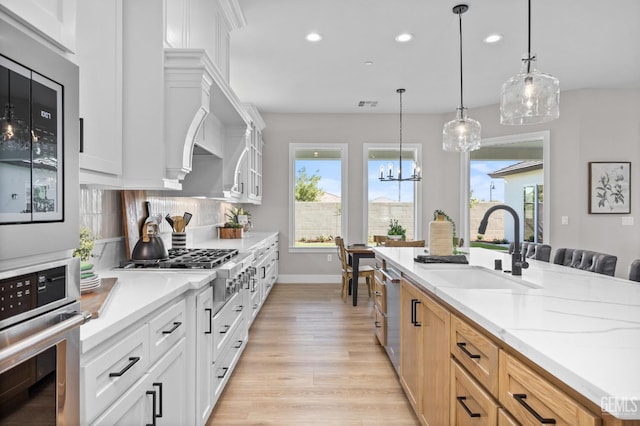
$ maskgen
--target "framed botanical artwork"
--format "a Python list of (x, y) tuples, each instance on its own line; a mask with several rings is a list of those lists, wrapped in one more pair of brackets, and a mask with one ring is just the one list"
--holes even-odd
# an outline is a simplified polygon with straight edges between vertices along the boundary
[(631, 162), (589, 162), (589, 214), (629, 214), (631, 211), (631, 183), (630, 179), (631, 173)]

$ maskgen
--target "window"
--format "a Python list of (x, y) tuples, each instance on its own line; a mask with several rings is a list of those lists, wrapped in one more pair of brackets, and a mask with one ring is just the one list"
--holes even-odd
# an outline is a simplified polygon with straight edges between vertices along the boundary
[[(398, 147), (378, 145), (365, 145), (365, 158), (366, 166), (365, 191), (366, 196), (367, 220), (365, 227), (368, 243), (373, 244), (373, 235), (386, 235), (390, 220), (395, 218), (406, 230), (406, 239), (420, 239), (420, 222), (416, 219), (420, 217), (419, 187), (421, 183), (409, 181), (399, 182), (380, 181), (381, 166), (387, 171), (389, 163), (393, 163), (396, 177), (399, 158), (399, 152)], [(405, 175), (412, 175), (406, 170), (413, 171), (421, 155), (419, 145), (404, 145), (402, 155), (402, 169)]]
[(334, 237), (340, 236), (346, 237), (346, 204), (347, 192), (346, 178), (347, 147), (343, 144), (290, 144), (290, 247), (295, 250), (317, 250), (330, 249), (335, 252)]

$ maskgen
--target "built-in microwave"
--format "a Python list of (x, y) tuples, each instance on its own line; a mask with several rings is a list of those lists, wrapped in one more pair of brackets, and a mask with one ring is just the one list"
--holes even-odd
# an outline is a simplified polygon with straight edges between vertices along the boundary
[[(0, 10), (0, 113), (2, 128), (0, 138), (0, 271), (40, 262), (68, 257), (79, 242), (79, 158), (80, 136), (79, 109), (79, 67), (69, 59), (73, 56), (47, 43), (37, 32), (17, 23)], [(7, 123), (15, 126), (8, 130)]]

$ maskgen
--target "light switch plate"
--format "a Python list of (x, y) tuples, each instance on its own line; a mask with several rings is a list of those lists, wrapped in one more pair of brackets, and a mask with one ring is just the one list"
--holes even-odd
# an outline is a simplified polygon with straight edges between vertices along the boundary
[(562, 216), (561, 219), (561, 224), (564, 225), (568, 225), (569, 223), (569, 217), (567, 216)]
[(633, 226), (634, 222), (632, 215), (627, 217), (622, 217), (621, 220), (621, 224), (624, 226)]

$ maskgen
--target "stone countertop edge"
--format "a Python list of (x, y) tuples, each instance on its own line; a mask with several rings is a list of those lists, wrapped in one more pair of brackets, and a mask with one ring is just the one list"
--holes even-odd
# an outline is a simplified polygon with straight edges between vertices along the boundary
[[(115, 268), (97, 271), (101, 277), (114, 277), (118, 279), (118, 283), (111, 294), (108, 308), (104, 310), (99, 318), (92, 320), (80, 327), (80, 345), (82, 354), (86, 353), (134, 324), (160, 307), (191, 290), (198, 290), (202, 288), (215, 278), (215, 270), (205, 270), (201, 269), (187, 270), (182, 269), (174, 270), (148, 270), (140, 269), (126, 270)], [(277, 236), (278, 232), (250, 232), (240, 239), (216, 239), (204, 240), (194, 244), (194, 248), (226, 248), (237, 249), (242, 253), (260, 248), (270, 239)]]
[[(471, 248), (468, 257), (471, 265), (437, 264), (424, 264), (412, 261), (416, 255), (424, 253), (424, 249), (375, 247), (374, 251), (388, 261), (386, 265), (403, 272), (412, 280), (491, 334), (542, 368), (601, 408), (604, 400), (627, 401), (640, 405), (640, 333), (640, 284), (619, 278), (611, 277), (530, 259), (531, 268), (522, 270), (522, 277), (508, 277), (536, 285), (538, 288), (509, 289), (505, 288), (497, 289), (468, 288), (437, 284), (438, 271), (453, 269), (460, 272), (460, 278), (472, 271), (473, 266), (480, 266), (493, 271), (493, 259), (502, 259), (505, 270), (510, 264), (510, 255), (483, 249)], [(611, 410), (607, 412), (620, 419), (640, 420), (640, 410), (618, 412)]]

